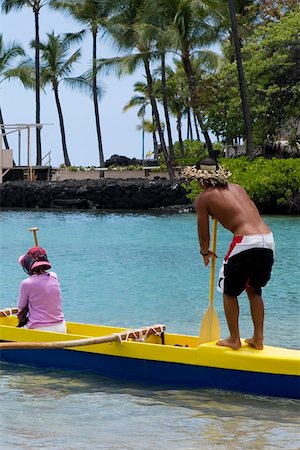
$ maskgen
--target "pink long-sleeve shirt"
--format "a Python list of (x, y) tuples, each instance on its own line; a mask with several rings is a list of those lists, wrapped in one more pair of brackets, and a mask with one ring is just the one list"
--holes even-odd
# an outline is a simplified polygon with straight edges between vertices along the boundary
[(51, 326), (60, 322), (64, 321), (64, 316), (62, 310), (61, 291), (59, 282), (57, 276), (54, 272), (50, 272), (37, 275), (33, 275), (21, 282), (19, 293), (18, 308), (20, 312), (26, 305), (28, 302), (28, 319), (27, 328), (33, 328)]

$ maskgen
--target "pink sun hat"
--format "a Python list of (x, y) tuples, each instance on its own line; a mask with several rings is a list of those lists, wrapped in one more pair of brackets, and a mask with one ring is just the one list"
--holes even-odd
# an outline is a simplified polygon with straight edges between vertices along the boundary
[(46, 269), (50, 269), (51, 265), (48, 260), (46, 252), (43, 248), (39, 247), (32, 247), (25, 255), (21, 255), (18, 260), (19, 263), (23, 268), (26, 272), (30, 274), (32, 270), (40, 266), (44, 266)]
[(18, 259), (19, 264), (22, 266), (23, 266), (23, 262), (25, 255), (21, 255)]

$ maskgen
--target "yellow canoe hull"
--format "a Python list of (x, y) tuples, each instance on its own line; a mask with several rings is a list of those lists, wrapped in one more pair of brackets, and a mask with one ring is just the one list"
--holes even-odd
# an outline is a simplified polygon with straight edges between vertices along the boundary
[[(168, 333), (164, 333), (164, 344), (159, 336), (151, 335), (144, 341), (128, 340), (60, 349), (0, 349), (0, 359), (4, 361), (53, 368), (87, 370), (110, 376), (148, 382), (160, 383), (166, 385), (205, 388), (217, 388), (258, 394), (292, 398), (300, 398), (300, 350), (266, 346), (261, 352), (242, 342), (242, 348), (238, 350), (217, 346), (215, 342), (199, 344), (199, 337)], [(45, 342), (70, 341), (122, 333), (127, 329), (121, 328), (67, 322), (67, 334), (16, 328), (17, 320), (14, 316), (0, 317), (0, 342)]]

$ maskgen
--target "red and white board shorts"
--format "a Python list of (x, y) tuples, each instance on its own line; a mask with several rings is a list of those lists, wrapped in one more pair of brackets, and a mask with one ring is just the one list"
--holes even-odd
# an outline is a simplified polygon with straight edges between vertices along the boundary
[(270, 279), (272, 267), (274, 260), (275, 246), (272, 232), (267, 234), (261, 234), (241, 236), (234, 236), (228, 252), (224, 259), (219, 275), (218, 290), (228, 295), (237, 296), (242, 292), (249, 287), (253, 287), (260, 296), (261, 288), (265, 286)]

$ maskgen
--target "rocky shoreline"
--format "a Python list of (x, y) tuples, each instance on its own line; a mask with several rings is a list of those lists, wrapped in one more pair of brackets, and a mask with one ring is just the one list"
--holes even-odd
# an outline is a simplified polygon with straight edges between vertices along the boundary
[(53, 181), (39, 181), (33, 182), (23, 181), (7, 182), (0, 185), (0, 207), (11, 208), (30, 208), (53, 209), (90, 209), (94, 210), (103, 209), (121, 209), (144, 210), (158, 208), (170, 207), (178, 204), (183, 205), (190, 203), (185, 194), (185, 190), (179, 182), (172, 182), (168, 180), (159, 180), (155, 181), (141, 180), (126, 180), (104, 179), (102, 180), (77, 180)]
[[(0, 207), (7, 208), (54, 209), (107, 210), (164, 210), (177, 212), (181, 211), (185, 212), (194, 211), (194, 207), (186, 196), (186, 192), (180, 181), (158, 180), (151, 181), (140, 179), (125, 180), (113, 179), (102, 179), (98, 180), (76, 180), (54, 181), (18, 181), (6, 182), (0, 185)], [(300, 211), (300, 193), (284, 203), (278, 203), (275, 195), (267, 204), (257, 205), (261, 213), (268, 214), (288, 214), (299, 215)]]

